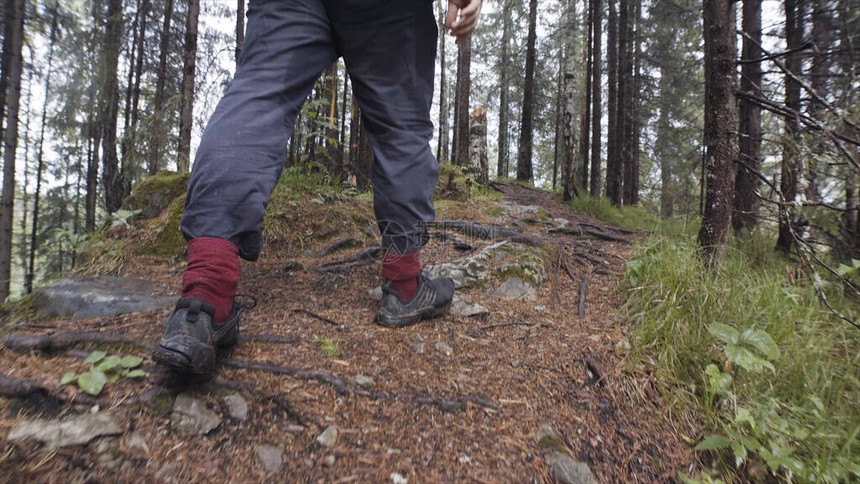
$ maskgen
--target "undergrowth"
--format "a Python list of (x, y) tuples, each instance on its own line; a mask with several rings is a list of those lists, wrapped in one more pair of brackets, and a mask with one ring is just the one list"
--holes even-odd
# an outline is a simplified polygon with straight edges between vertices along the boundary
[[(634, 350), (629, 361), (631, 369), (644, 366), (653, 372), (661, 392), (673, 406), (673, 416), (700, 433), (686, 438), (709, 466), (696, 477), (678, 476), (683, 482), (757, 482), (778, 480), (788, 482), (850, 482), (860, 478), (860, 332), (831, 313), (819, 300), (811, 277), (803, 268), (774, 251), (774, 234), (759, 234), (731, 241), (718, 275), (703, 269), (696, 239), (699, 220), (662, 221), (641, 208), (616, 208), (607, 201), (581, 197), (571, 202), (572, 208), (625, 228), (650, 231), (652, 235), (637, 245), (627, 267), (621, 289), (626, 298), (622, 313), (631, 323)], [(828, 300), (839, 310), (857, 317), (857, 305), (841, 295), (835, 284), (828, 284)]]

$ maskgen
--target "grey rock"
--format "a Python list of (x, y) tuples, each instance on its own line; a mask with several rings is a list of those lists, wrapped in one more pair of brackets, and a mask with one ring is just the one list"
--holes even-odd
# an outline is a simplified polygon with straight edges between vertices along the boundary
[(292, 424), (285, 426), (285, 431), (292, 434), (299, 433), (305, 430), (305, 427), (301, 425)]
[(552, 468), (558, 482), (566, 484), (595, 484), (598, 482), (587, 464), (574, 459), (565, 453), (554, 451), (548, 457), (548, 461)]
[(269, 472), (278, 472), (281, 470), (283, 463), (283, 449), (276, 446), (265, 444), (259, 444), (254, 446), (255, 453), (265, 469)]
[(167, 464), (158, 471), (155, 476), (156, 481), (161, 482), (174, 482), (178, 474), (181, 469), (181, 463), (175, 461)]
[(6, 439), (13, 441), (26, 441), (31, 440), (41, 442), (51, 448), (58, 448), (86, 444), (97, 437), (120, 434), (122, 430), (110, 416), (104, 413), (95, 413), (76, 416), (61, 421), (43, 420), (26, 421), (16, 424), (10, 431)]
[(383, 293), (382, 291), (382, 287), (376, 287), (374, 288), (369, 290), (368, 292), (368, 296), (373, 299), (376, 300), (381, 300), (382, 298)]
[(410, 347), (410, 349), (414, 354), (421, 355), (426, 353), (426, 342), (422, 341), (415, 341)]
[(437, 350), (443, 352), (446, 356), (450, 356), (453, 352), (453, 348), (449, 345), (448, 344), (441, 341), (440, 341), (435, 344), (436, 351)]
[(535, 288), (518, 277), (510, 277), (502, 283), (499, 287), (492, 291), (492, 295), (503, 299), (512, 300), (527, 300), (532, 301), (537, 300), (537, 292)]
[(328, 426), (316, 439), (316, 441), (320, 446), (329, 448), (335, 445), (337, 441), (338, 437), (338, 430), (336, 426)]
[(534, 308), (535, 311), (540, 312), (545, 312), (547, 308), (545, 305), (536, 305)]
[(354, 380), (357, 385), (364, 387), (368, 387), (372, 386), (376, 383), (372, 378), (365, 375), (359, 374), (354, 377)]
[(186, 393), (177, 396), (174, 402), (171, 418), (171, 422), (176, 428), (182, 432), (190, 434), (206, 435), (218, 427), (221, 423), (221, 419), (219, 415), (213, 411), (207, 408), (203, 402)]
[(512, 215), (520, 217), (530, 215), (535, 215), (539, 214), (542, 209), (542, 207), (535, 205), (506, 204), (506, 207)]
[(224, 397), (222, 399), (227, 408), (228, 414), (233, 418), (240, 421), (246, 421), (248, 416), (248, 405), (246, 400), (239, 394), (232, 394)]
[(456, 316), (467, 317), (483, 317), (489, 315), (489, 310), (485, 307), (479, 304), (470, 302), (458, 295), (455, 295), (450, 309), (450, 313)]
[(459, 288), (472, 286), (484, 280), (487, 276), (489, 269), (489, 262), (492, 260), (494, 252), (506, 245), (509, 241), (502, 241), (490, 245), (469, 257), (446, 263), (433, 265), (426, 268), (427, 275), (432, 278), (450, 278), (454, 281), (455, 288)]
[(163, 289), (160, 285), (146, 280), (104, 276), (94, 276), (91, 277), (63, 279), (49, 286), (39, 289), (33, 300), (33, 306), (37, 314), (48, 317), (65, 317), (70, 316), (81, 319), (111, 316), (120, 314), (150, 312), (169, 306), (175, 302), (175, 298), (171, 296), (152, 296)]
[(147, 453), (149, 452), (149, 448), (145, 437), (137, 433), (133, 433), (128, 437), (126, 441), (126, 445), (129, 449), (141, 452)]
[(333, 467), (336, 461), (336, 459), (334, 455), (330, 454), (324, 457), (322, 463), (324, 467)]

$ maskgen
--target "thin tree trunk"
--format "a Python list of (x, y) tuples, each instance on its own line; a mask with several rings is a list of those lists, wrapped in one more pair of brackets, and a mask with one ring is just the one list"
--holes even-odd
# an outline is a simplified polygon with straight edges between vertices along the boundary
[(629, 141), (630, 145), (630, 156), (629, 160), (631, 177), (629, 205), (637, 205), (639, 201), (640, 171), (640, 144), (641, 128), (640, 115), (641, 63), (640, 37), (641, 21), (641, 2), (635, 2), (634, 19), (632, 33), (632, 53), (634, 57), (633, 76), (630, 99), (631, 103), (630, 114), (631, 112), (630, 127), (631, 132)]
[(339, 137), (339, 160), (342, 172), (344, 170), (346, 163), (346, 154), (345, 149), (347, 140), (346, 137), (346, 121), (348, 101), (347, 101), (349, 92), (348, 89), (348, 83), (349, 79), (348, 75), (348, 71), (344, 68), (342, 97), (341, 106), (341, 113)]
[(589, 188), (589, 156), (590, 134), (590, 124), (592, 97), (592, 77), (591, 73), (593, 68), (593, 16), (594, 0), (587, 0), (587, 10), (584, 16), (587, 25), (586, 30), (586, 38), (583, 44), (583, 59), (585, 78), (585, 98), (581, 109), (580, 126), (579, 162), (577, 163), (575, 179), (580, 193), (587, 193)]
[[(779, 231), (776, 248), (787, 254), (793, 246), (792, 226), (793, 220), (788, 205), (795, 201), (798, 194), (798, 179), (802, 171), (800, 153), (801, 133), (799, 119), (795, 116), (786, 116), (785, 121), (786, 134), (783, 146), (783, 156), (781, 168), (780, 190), (785, 204), (780, 207), (779, 214)], [(800, 47), (803, 35), (802, 6), (799, 0), (786, 0), (785, 5), (787, 49), (790, 53), (786, 60), (786, 66), (791, 75), (786, 75), (785, 82), (785, 104), (788, 109), (794, 112), (800, 112), (801, 104), (800, 94), (801, 86), (794, 76), (800, 76), (802, 59), (800, 52), (792, 52)]]
[(329, 104), (327, 115), (328, 120), (325, 131), (325, 142), (327, 161), (327, 169), (329, 173), (334, 179), (339, 180), (342, 175), (338, 158), (337, 135), (338, 137), (336, 119), (337, 112), (338, 74), (338, 64), (336, 60), (324, 73), (323, 83), (325, 87), (325, 97)]
[[(559, 166), (559, 157), (564, 155), (562, 153), (562, 127), (563, 123), (562, 118), (563, 80), (564, 74), (564, 45), (561, 45), (558, 50), (558, 65), (555, 92), (555, 101), (554, 112), (555, 127), (553, 153), (552, 180), (552, 190), (556, 191)], [(566, 159), (562, 163), (562, 171), (566, 173)]]
[(601, 134), (602, 100), (601, 88), (602, 80), (602, 7), (601, 0), (593, 0), (593, 38), (592, 42), (593, 48), (593, 58), (591, 75), (592, 95), (591, 103), (592, 107), (591, 163), (590, 182), (590, 193), (592, 197), (597, 198), (601, 197)]
[(535, 69), (537, 0), (529, 0), (529, 29), (528, 34), (524, 86), (524, 94), (522, 108), (522, 116), (517, 165), (517, 179), (521, 181), (533, 181), (533, 165), (532, 161), (534, 93), (534, 73)]
[(737, 135), (738, 118), (735, 97), (736, 93), (735, 64), (735, 27), (733, 2), (729, 0), (704, 0), (703, 11), (703, 25), (705, 44), (705, 124), (707, 185), (702, 223), (698, 237), (699, 243), (703, 250), (703, 261), (706, 266), (716, 270), (720, 266), (724, 254), (731, 214), (734, 184), (735, 164), (738, 154)]
[(575, 49), (576, 45), (576, 5), (575, 0), (568, 0), (566, 9), (567, 19), (564, 31), (565, 41), (566, 59), (563, 70), (562, 96), (562, 135), (564, 148), (563, 153), (564, 166), (563, 173), (563, 199), (567, 201), (578, 195), (584, 181), (577, 175), (583, 175), (576, 170), (579, 164), (575, 163), (575, 109), (576, 81), (575, 77), (576, 61)]
[(138, 158), (131, 149), (136, 141), (137, 126), (139, 121), (139, 114), (140, 84), (142, 75), (147, 21), (151, 0), (144, 0), (139, 2), (138, 11), (137, 27), (135, 31), (135, 47), (131, 50), (138, 55), (131, 57), (126, 101), (125, 126), (121, 148), (122, 163), (121, 178), (124, 182), (121, 199), (125, 198), (130, 194), (131, 182), (138, 174)]
[(180, 109), (179, 149), (177, 159), (177, 168), (179, 172), (188, 172), (190, 168), (190, 149), (193, 118), (193, 109), (197, 48), (198, 24), (200, 5), (199, 0), (189, 0), (188, 5), (188, 10), (185, 37), (185, 47), (183, 67), (182, 93)]
[[(757, 194), (760, 185), (760, 181), (755, 172), (760, 171), (761, 165), (760, 153), (762, 136), (761, 115), (761, 107), (745, 98), (740, 98), (739, 103), (740, 133), (739, 138), (740, 160), (744, 163), (739, 163), (737, 169), (734, 200), (733, 227), (736, 231), (752, 230), (758, 223), (759, 200)], [(742, 60), (758, 59), (763, 55), (759, 47), (761, 40), (761, 0), (743, 0), (743, 8), (742, 29), (745, 34), (743, 38)], [(745, 62), (741, 67), (740, 91), (761, 96), (762, 71), (760, 62)], [(748, 169), (745, 165), (749, 165), (753, 170)]]
[[(25, 108), (26, 117), (24, 127), (24, 142), (23, 171), (24, 179), (21, 186), (22, 198), (22, 216), (20, 222), (20, 237), (19, 241), (18, 254), (20, 261), (20, 266), (24, 274), (25, 280), (28, 264), (28, 227), (29, 205), (29, 197), (28, 193), (30, 169), (29, 170), (31, 111), (33, 70), (28, 70), (27, 83), (27, 94)], [(31, 49), (31, 66), (34, 63), (32, 57), (33, 53)]]
[(168, 131), (165, 129), (163, 108), (166, 96), (167, 61), (170, 48), (170, 39), (171, 23), (173, 12), (173, 0), (166, 0), (163, 26), (161, 31), (159, 61), (156, 79), (156, 88), (154, 98), (154, 133), (152, 139), (152, 150), (149, 158), (148, 171), (149, 176), (156, 174), (160, 166), (161, 150), (165, 144)]
[(236, 38), (235, 59), (237, 66), (238, 66), (244, 41), (245, 27), (245, 0), (237, 0), (236, 32)]
[(119, 102), (118, 75), (118, 64), (121, 46), (123, 27), (123, 9), (122, 0), (108, 0), (108, 6), (103, 55), (103, 70), (105, 77), (104, 87), (102, 93), (104, 103), (101, 113), (103, 157), (103, 181), (106, 210), (111, 214), (120, 208), (122, 201), (123, 182), (119, 172), (119, 163), (117, 155), (117, 122)]
[(448, 93), (447, 70), (446, 47), (446, 37), (448, 37), (445, 31), (444, 20), (444, 15), (442, 9), (442, 2), (438, 2), (439, 30), (442, 33), (439, 35), (440, 45), (440, 52), (439, 56), (440, 62), (439, 134), (437, 149), (437, 161), (441, 163), (449, 161), (449, 112)]
[(660, 68), (659, 93), (660, 106), (656, 129), (655, 154), (660, 167), (660, 214), (662, 218), (671, 218), (674, 214), (674, 184), (672, 178), (673, 171), (672, 166), (673, 156), (668, 149), (671, 130), (668, 104), (670, 100), (670, 90), (672, 79), (668, 67), (664, 66)]
[(622, 166), (620, 160), (618, 138), (618, 16), (616, 10), (616, 0), (608, 0), (609, 12), (608, 23), (607, 58), (608, 80), (608, 98), (607, 113), (608, 117), (606, 195), (614, 205), (621, 205), (621, 200)]
[[(499, 139), (498, 156), (497, 177), (505, 177), (509, 176), (509, 114), (510, 109), (508, 95), (509, 91), (508, 86), (508, 80), (509, 46), (511, 38), (512, 22), (512, 17), (509, 13), (504, 15), (503, 22), (502, 42), (500, 55), (499, 104)], [(509, 12), (511, 5), (511, 0), (505, 0), (503, 4), (503, 12)]]
[(5, 16), (2, 75), (4, 92), (8, 91), (2, 103), (6, 105), (6, 129), (4, 133), (4, 157), (2, 197), (0, 197), (0, 302), (6, 301), (10, 293), (11, 268), (15, 181), (15, 167), (18, 138), (18, 119), (20, 102), (21, 78), (23, 67), (22, 50), (24, 35), (25, 2), (21, 0), (6, 0), (4, 18)]
[(472, 36), (470, 36), (458, 44), (458, 69), (457, 92), (457, 117), (456, 121), (457, 127), (455, 139), (456, 141), (456, 151), (455, 164), (462, 166), (466, 166), (470, 164), (469, 153), (469, 109), (471, 82), (470, 76)]

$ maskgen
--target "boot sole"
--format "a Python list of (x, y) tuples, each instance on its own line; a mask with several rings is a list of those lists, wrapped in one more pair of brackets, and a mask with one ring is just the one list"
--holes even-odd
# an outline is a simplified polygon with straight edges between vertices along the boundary
[(428, 313), (420, 313), (413, 315), (402, 317), (388, 317), (377, 315), (375, 323), (381, 326), (391, 328), (401, 328), (415, 324), (423, 320), (430, 319), (443, 315), (448, 311), (452, 303), (450, 302), (443, 307), (437, 309), (433, 309)]
[(202, 375), (208, 374), (214, 371), (219, 360), (219, 354), (223, 353), (229, 356), (229, 351), (236, 343), (238, 339), (238, 331), (227, 340), (215, 347), (209, 346), (189, 336), (178, 336), (162, 342), (153, 350), (152, 359), (158, 363), (177, 373), (185, 374)]

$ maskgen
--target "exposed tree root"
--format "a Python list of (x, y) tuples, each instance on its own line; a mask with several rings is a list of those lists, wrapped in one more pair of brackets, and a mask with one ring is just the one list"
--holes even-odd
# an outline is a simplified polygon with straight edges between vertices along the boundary
[(340, 326), (340, 323), (325, 317), (304, 309), (298, 308), (292, 310), (292, 313), (297, 313), (306, 315), (324, 322), (330, 325), (336, 326)]
[(362, 241), (356, 238), (352, 237), (345, 237), (338, 240), (326, 247), (321, 250), (317, 253), (316, 258), (319, 259), (324, 257), (332, 253), (342, 249), (362, 245)]
[(92, 343), (125, 344), (140, 347), (149, 347), (148, 343), (122, 335), (97, 332), (67, 332), (58, 334), (36, 335), (28, 335), (16, 334), (3, 336), (0, 341), (5, 347), (17, 352), (26, 352), (35, 350), (51, 352), (66, 349), (79, 344)]
[(379, 259), (383, 253), (383, 248), (380, 246), (373, 246), (359, 252), (353, 256), (348, 258), (325, 263), (318, 266), (313, 270), (318, 272), (327, 271), (340, 266), (363, 261), (371, 261)]
[(465, 221), (448, 220), (437, 222), (432, 226), (440, 231), (453, 230), (461, 233), (469, 237), (484, 240), (510, 240), (514, 242), (530, 245), (540, 245), (540, 240), (526, 235), (519, 231), (492, 225), (486, 225)]

